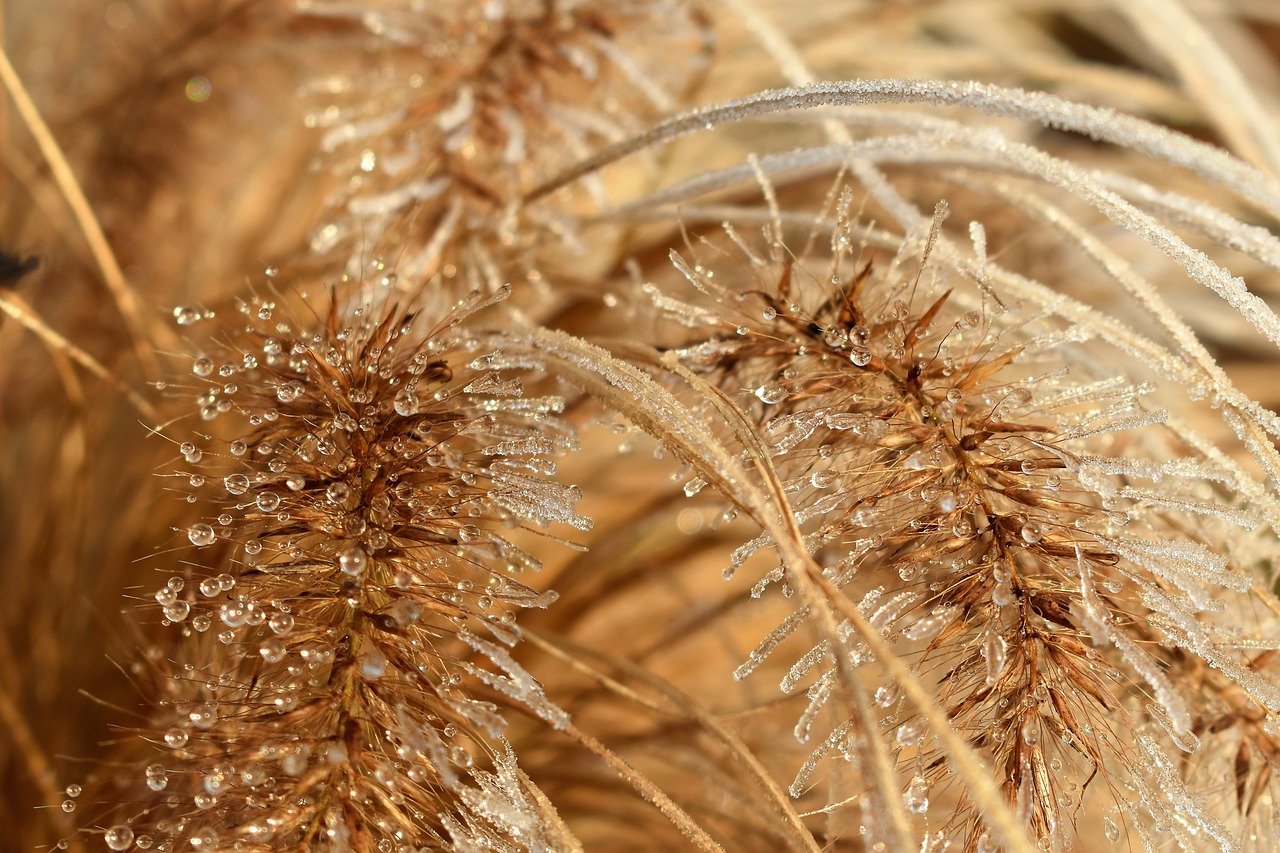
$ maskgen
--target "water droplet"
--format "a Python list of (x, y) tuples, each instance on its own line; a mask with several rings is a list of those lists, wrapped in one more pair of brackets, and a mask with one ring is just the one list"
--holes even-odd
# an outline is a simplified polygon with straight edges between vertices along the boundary
[(1031, 716), (1021, 725), (1020, 734), (1023, 743), (1029, 746), (1033, 746), (1039, 743), (1040, 737), (1040, 728), (1038, 720), (1035, 716)]
[(481, 532), (477, 526), (473, 525), (465, 525), (458, 529), (458, 536), (461, 542), (474, 542), (480, 538)]
[(326, 496), (329, 502), (336, 505), (343, 505), (348, 499), (350, 495), (350, 489), (345, 482), (337, 481), (330, 484), (326, 490)]
[(194, 708), (188, 715), (191, 722), (199, 728), (206, 729), (212, 727), (217, 720), (217, 712), (215, 706), (207, 704)]
[(896, 742), (899, 747), (908, 747), (917, 743), (922, 739), (926, 725), (923, 720), (911, 720), (901, 725), (898, 729), (895, 738)]
[(199, 377), (204, 378), (209, 377), (213, 372), (214, 366), (212, 360), (206, 357), (199, 357), (193, 363), (192, 369), (194, 374)]
[(757, 387), (754, 393), (762, 402), (771, 405), (779, 403), (788, 397), (790, 392), (780, 383), (774, 382)]
[(224, 478), (224, 486), (229, 493), (233, 495), (243, 495), (249, 488), (250, 482), (247, 476), (243, 474), (233, 474)]
[(1001, 635), (993, 630), (989, 630), (986, 634), (982, 651), (986, 665), (986, 683), (989, 687), (995, 684), (1004, 668), (1007, 658), (1007, 643)]
[(164, 607), (162, 611), (165, 618), (171, 622), (177, 623), (186, 619), (190, 612), (190, 604), (186, 601), (177, 601), (172, 604)]
[(179, 449), (182, 456), (188, 463), (195, 464), (201, 461), (203, 454), (201, 450), (195, 445), (189, 442), (181, 444)]
[(176, 749), (184, 747), (188, 741), (188, 734), (184, 729), (175, 727), (168, 730), (164, 736), (164, 740), (169, 747)]
[(200, 321), (203, 317), (203, 313), (198, 309), (187, 306), (178, 306), (173, 309), (173, 315), (178, 325), (183, 326), (190, 326)]
[(167, 786), (167, 773), (163, 765), (156, 763), (148, 766), (145, 771), (147, 784), (148, 788), (154, 791), (159, 791), (164, 790)]
[(278, 386), (276, 395), (278, 400), (283, 403), (290, 403), (296, 400), (304, 392), (304, 387), (302, 383), (295, 380), (291, 380)]
[(408, 417), (417, 413), (419, 408), (419, 400), (416, 394), (407, 389), (398, 394), (394, 399), (394, 408), (397, 414), (403, 417)]
[(370, 646), (363, 650), (360, 656), (360, 674), (367, 679), (379, 679), (384, 675), (387, 667), (387, 661), (384, 655), (375, 647)]
[(279, 272), (278, 268), (273, 265), (266, 267), (264, 271), (265, 276), (269, 278), (273, 278), (277, 276)]
[(77, 804), (72, 800), (68, 799), (61, 802), (61, 810), (68, 813), (74, 812)]
[(353, 576), (358, 575), (364, 571), (367, 565), (367, 556), (364, 550), (358, 545), (353, 545), (341, 554), (338, 561), (340, 570), (346, 574)]
[(874, 697), (875, 704), (882, 708), (887, 708), (893, 705), (898, 699), (900, 695), (900, 690), (895, 683), (881, 685), (876, 691)]
[(286, 634), (294, 628), (295, 620), (291, 614), (283, 613), (277, 613), (272, 616), (268, 623), (269, 628), (275, 633), (281, 635)]
[(917, 814), (922, 814), (926, 812), (929, 804), (928, 793), (928, 781), (922, 776), (917, 774), (912, 779), (903, 797), (903, 803), (910, 812)]
[(280, 506), (281, 499), (279, 495), (272, 492), (264, 492), (259, 494), (256, 500), (256, 505), (261, 512), (273, 512)]
[(1028, 523), (1021, 528), (1021, 536), (1024, 541), (1029, 544), (1034, 544), (1040, 542), (1043, 534), (1039, 525), (1032, 523)]
[(285, 657), (286, 649), (284, 642), (277, 637), (271, 637), (262, 641), (259, 650), (261, 657), (268, 663), (276, 663), (280, 661)]
[(189, 527), (187, 533), (188, 537), (193, 544), (203, 547), (213, 544), (216, 540), (216, 535), (214, 530), (209, 524), (203, 523), (199, 523)]
[(1117, 821), (1109, 815), (1104, 817), (1103, 825), (1105, 834), (1108, 840), (1112, 842), (1118, 841), (1120, 836), (1120, 830)]

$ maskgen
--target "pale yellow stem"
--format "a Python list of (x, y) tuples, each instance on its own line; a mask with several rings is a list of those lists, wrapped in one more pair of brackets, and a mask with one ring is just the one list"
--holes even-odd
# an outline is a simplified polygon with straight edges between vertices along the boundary
[(144, 372), (151, 377), (159, 374), (155, 353), (134, 292), (126, 280), (122, 269), (86, 197), (61, 148), (41, 116), (5, 51), (0, 47), (0, 80), (12, 98), (18, 114), (32, 135), (87, 242), (103, 279), (134, 340), (135, 349)]

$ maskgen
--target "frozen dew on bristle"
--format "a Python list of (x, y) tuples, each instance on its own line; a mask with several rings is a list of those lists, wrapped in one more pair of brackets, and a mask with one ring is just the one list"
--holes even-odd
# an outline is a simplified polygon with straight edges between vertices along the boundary
[(195, 545), (201, 547), (211, 545), (216, 541), (217, 537), (215, 532), (212, 526), (206, 523), (198, 523), (189, 527), (187, 531), (187, 535), (190, 541)]

